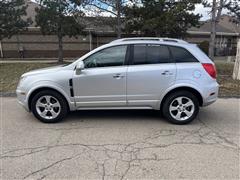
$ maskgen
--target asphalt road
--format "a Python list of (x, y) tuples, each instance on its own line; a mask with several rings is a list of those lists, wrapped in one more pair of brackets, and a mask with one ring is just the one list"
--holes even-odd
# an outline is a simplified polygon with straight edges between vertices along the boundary
[(240, 111), (240, 99), (220, 99), (214, 104), (208, 107), (201, 109), (199, 115), (195, 121), (189, 125), (180, 126), (169, 124), (154, 111), (82, 111), (71, 113), (65, 121), (57, 124), (44, 124), (39, 122), (30, 114), (24, 111), (17, 103), (15, 98), (1, 98), (1, 152), (0, 157), (1, 167), (0, 171), (2, 179), (24, 178), (29, 179), (112, 179), (157, 179), (161, 178), (172, 179), (182, 178), (207, 179), (213, 178), (218, 179), (239, 179), (239, 175), (240, 169), (239, 165)]

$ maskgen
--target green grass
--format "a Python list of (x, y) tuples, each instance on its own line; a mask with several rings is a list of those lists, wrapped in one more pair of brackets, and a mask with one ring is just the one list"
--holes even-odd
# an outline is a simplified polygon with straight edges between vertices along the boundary
[(215, 62), (216, 67), (217, 69), (217, 73), (220, 75), (227, 75), (232, 76), (234, 65), (234, 63), (230, 62), (232, 63), (220, 62)]
[[(15, 92), (19, 79), (22, 74), (31, 70), (47, 67), (58, 65), (57, 63), (8, 63), (4, 64), (0, 64), (0, 92)], [(216, 66), (218, 74), (217, 80), (220, 85), (220, 89), (219, 94), (220, 97), (229, 96), (236, 96), (240, 97), (240, 81), (232, 79), (232, 75), (234, 63), (216, 62)]]
[(233, 63), (217, 62), (216, 65), (218, 75), (217, 80), (220, 86), (219, 92), (219, 96), (221, 97), (228, 96), (240, 97), (240, 80), (233, 80), (232, 77), (234, 65)]
[(0, 78), (1, 76), (0, 83), (0, 91), (3, 92), (15, 92), (19, 79), (23, 73), (27, 72), (31, 70), (58, 65), (55, 63), (5, 63), (7, 64), (4, 63), (0, 64)]

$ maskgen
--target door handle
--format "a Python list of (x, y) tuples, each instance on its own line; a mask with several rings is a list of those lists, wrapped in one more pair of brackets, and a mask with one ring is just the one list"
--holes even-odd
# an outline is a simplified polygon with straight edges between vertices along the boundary
[(167, 70), (161, 73), (163, 75), (173, 75), (173, 73)]
[(112, 76), (114, 77), (112, 78), (119, 79), (124, 78), (124, 76), (120, 74), (116, 74)]

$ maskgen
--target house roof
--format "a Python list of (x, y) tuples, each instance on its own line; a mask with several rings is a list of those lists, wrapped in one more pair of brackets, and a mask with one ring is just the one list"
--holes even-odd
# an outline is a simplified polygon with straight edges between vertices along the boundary
[(220, 19), (219, 24), (225, 28), (229, 29), (235, 32), (240, 33), (240, 20), (235, 17), (227, 15), (222, 15)]
[(116, 27), (114, 25), (116, 21), (116, 18), (112, 17), (90, 17), (84, 16), (86, 17), (80, 18), (80, 21), (85, 24), (87, 28), (85, 29), (89, 29), (92, 30), (96, 32), (115, 32)]
[[(192, 27), (188, 30), (191, 31), (206, 32), (211, 32), (211, 22), (209, 21), (205, 21), (207, 22), (201, 22), (203, 23), (199, 26), (201, 27)], [(216, 32), (222, 32), (229, 33), (233, 33), (235, 32), (229, 29), (225, 28), (219, 24), (217, 24), (216, 28)]]
[[(222, 15), (217, 25), (216, 26), (216, 32), (219, 34), (239, 35), (240, 31), (240, 28), (239, 23), (238, 25), (236, 21), (233, 21), (234, 19), (235, 18), (228, 15)], [(200, 27), (193, 27), (188, 30), (189, 32), (194, 34), (198, 33), (203, 34), (210, 33), (211, 31), (211, 21), (209, 20), (206, 21), (201, 23)]]
[[(211, 22), (209, 21), (204, 21), (206, 22), (201, 22), (201, 23), (199, 27), (192, 27), (188, 29), (188, 33), (191, 34), (198, 34), (203, 35), (207, 34), (206, 35), (211, 33)], [(235, 36), (239, 36), (239, 33), (232, 29), (224, 27), (223, 25), (219, 23), (219, 24), (216, 25), (216, 29), (217, 35), (224, 35)]]

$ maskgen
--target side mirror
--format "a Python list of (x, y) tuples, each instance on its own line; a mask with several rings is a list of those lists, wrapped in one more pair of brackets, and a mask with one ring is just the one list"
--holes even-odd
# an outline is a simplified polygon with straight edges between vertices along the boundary
[(84, 68), (84, 62), (83, 61), (79, 61), (76, 66), (76, 74), (80, 74), (80, 73)]
[(80, 61), (77, 63), (76, 70), (80, 70), (80, 71), (84, 69), (84, 62), (82, 61)]

